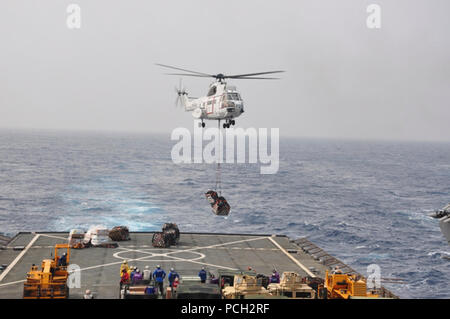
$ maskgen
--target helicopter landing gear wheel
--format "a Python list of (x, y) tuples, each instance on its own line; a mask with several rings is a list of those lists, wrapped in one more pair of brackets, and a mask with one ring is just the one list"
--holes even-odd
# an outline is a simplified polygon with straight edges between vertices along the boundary
[(233, 125), (235, 125), (235, 120), (231, 120), (231, 125), (235, 126)]
[(227, 123), (223, 123), (223, 128), (226, 129), (227, 127)]
[(201, 126), (203, 129), (206, 125), (202, 120), (201, 125)]

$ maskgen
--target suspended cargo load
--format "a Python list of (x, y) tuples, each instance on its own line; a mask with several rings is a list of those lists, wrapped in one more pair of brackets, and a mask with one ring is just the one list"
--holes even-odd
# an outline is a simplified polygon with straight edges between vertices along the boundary
[(129, 231), (128, 227), (124, 226), (116, 226), (109, 231), (109, 238), (110, 238), (114, 241), (125, 241), (130, 240)]
[(206, 191), (205, 195), (211, 205), (211, 207), (214, 213), (215, 214), (219, 216), (228, 216), (231, 208), (230, 206), (226, 200), (223, 196), (218, 196), (217, 192), (211, 190), (207, 192)]
[(230, 211), (230, 206), (226, 200), (225, 198), (220, 196), (216, 202), (212, 205), (212, 209), (215, 214), (221, 216), (228, 216)]

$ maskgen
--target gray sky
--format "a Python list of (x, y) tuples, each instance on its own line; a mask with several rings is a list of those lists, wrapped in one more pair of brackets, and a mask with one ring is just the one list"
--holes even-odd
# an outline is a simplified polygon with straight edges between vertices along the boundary
[[(234, 81), (246, 102), (246, 112), (236, 122), (241, 127), (279, 127), (281, 136), (373, 138), (450, 141), (450, 35), (450, 2), (446, 0), (345, 1), (325, 0), (266, 1), (240, 0), (215, 1), (59, 0), (2, 0), (0, 6), (0, 128), (28, 128), (170, 132), (176, 127), (193, 128), (192, 115), (174, 107), (175, 96), (173, 88), (179, 78), (162, 75), (165, 71), (153, 63), (169, 64), (210, 73), (243, 73), (279, 69), (287, 70), (280, 81)], [(382, 6), (382, 29), (367, 29), (366, 24), (366, 6), (373, 2)], [(81, 5), (82, 26), (80, 30), (69, 30), (66, 25), (66, 8), (71, 2)], [(200, 96), (206, 93), (209, 80), (185, 77), (183, 82), (192, 96)]]

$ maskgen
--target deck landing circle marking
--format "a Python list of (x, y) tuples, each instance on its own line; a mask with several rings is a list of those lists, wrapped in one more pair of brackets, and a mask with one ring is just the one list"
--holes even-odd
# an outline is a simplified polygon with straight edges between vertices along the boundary
[[(129, 249), (125, 249), (127, 250), (120, 251), (113, 254), (114, 257), (123, 260), (133, 261), (154, 262), (166, 262), (170, 261), (173, 262), (177, 262), (182, 261), (187, 262), (200, 260), (206, 258), (205, 254), (193, 251), (185, 251), (169, 250), (165, 253), (154, 253), (149, 251), (161, 251), (157, 249), (141, 249), (137, 250)], [(185, 253), (195, 255), (199, 256), (195, 257), (189, 259), (177, 257), (171, 255), (175, 255), (178, 253)], [(127, 258), (121, 255), (127, 253), (138, 253), (143, 254), (149, 256), (144, 256), (133, 258)], [(167, 259), (154, 259), (154, 257), (167, 257)]]

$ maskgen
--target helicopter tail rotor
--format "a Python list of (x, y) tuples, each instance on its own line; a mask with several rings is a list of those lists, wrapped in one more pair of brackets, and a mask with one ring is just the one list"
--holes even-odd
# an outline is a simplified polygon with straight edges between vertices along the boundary
[(175, 107), (180, 106), (181, 106), (181, 96), (186, 95), (188, 94), (185, 89), (183, 85), (182, 84), (182, 80), (181, 77), (179, 81), (179, 85), (177, 88), (175, 85), (175, 92), (177, 93), (177, 97), (175, 101)]

